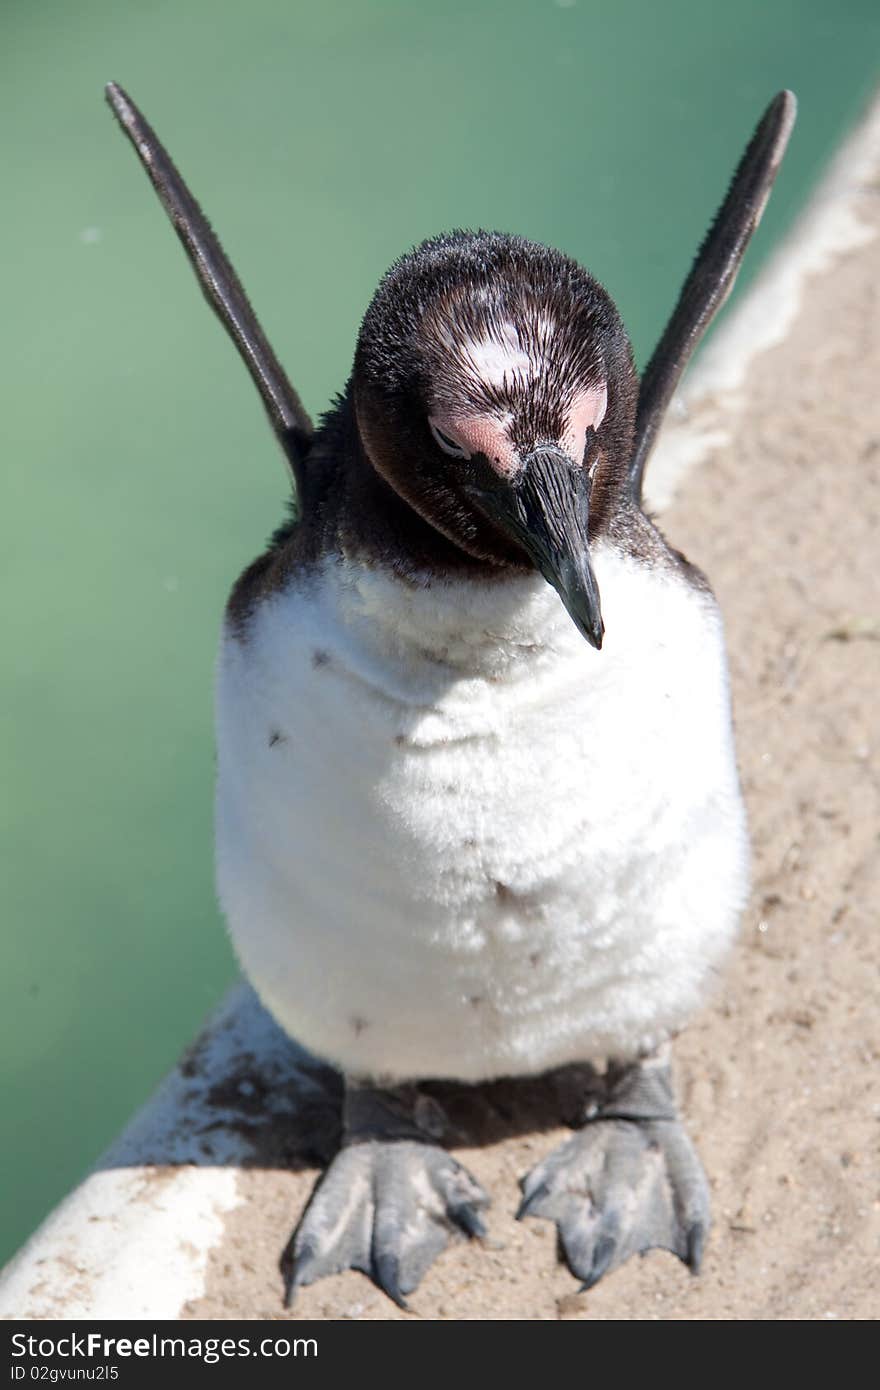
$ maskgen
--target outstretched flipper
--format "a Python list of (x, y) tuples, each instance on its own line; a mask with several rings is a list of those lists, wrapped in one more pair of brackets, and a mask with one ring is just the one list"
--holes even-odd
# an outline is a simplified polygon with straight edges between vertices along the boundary
[(697, 1274), (709, 1225), (709, 1193), (702, 1166), (676, 1112), (668, 1057), (665, 1051), (626, 1067), (609, 1068), (606, 1098), (585, 1124), (526, 1177), (518, 1217), (535, 1216), (554, 1221), (566, 1262), (585, 1290), (634, 1254), (658, 1247), (673, 1252)]
[(636, 426), (636, 440), (630, 468), (630, 483), (633, 496), (640, 501), (645, 466), (671, 398), (685, 367), (719, 308), (731, 292), (748, 243), (759, 222), (783, 158), (796, 115), (796, 99), (790, 91), (782, 91), (768, 106), (737, 168), (727, 194), (697, 254), (672, 315), (641, 379)]
[(424, 1126), (422, 1110), (427, 1104), (432, 1121), (438, 1112), (436, 1102), (426, 1102), (414, 1085), (385, 1091), (347, 1082), (343, 1118), (343, 1140), (341, 1149), (318, 1184), (281, 1261), (287, 1307), (292, 1303), (297, 1288), (350, 1268), (364, 1272), (404, 1310), (407, 1306), (404, 1296), (415, 1290), (431, 1264), (455, 1234), (479, 1238), (486, 1233), (481, 1214), (490, 1201), (477, 1181), (434, 1140), (435, 1125)]
[(201, 209), (156, 134), (123, 89), (111, 81), (105, 89), (106, 98), (120, 124), (135, 149), (181, 241), (206, 298), (234, 342), (259, 391), (275, 433), (287, 457), (295, 480), (300, 483), (299, 471), (313, 433), (312, 422), (264, 334), (239, 279)]

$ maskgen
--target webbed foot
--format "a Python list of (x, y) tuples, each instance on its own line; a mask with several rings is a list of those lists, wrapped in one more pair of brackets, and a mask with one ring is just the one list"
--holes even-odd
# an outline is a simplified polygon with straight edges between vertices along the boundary
[(346, 1094), (343, 1145), (317, 1186), (280, 1263), (286, 1286), (286, 1307), (291, 1304), (297, 1288), (351, 1267), (364, 1272), (402, 1308), (406, 1308), (405, 1296), (415, 1290), (432, 1263), (456, 1233), (479, 1237), (486, 1233), (481, 1214), (490, 1201), (480, 1185), (447, 1152), (432, 1141), (418, 1122), (418, 1098), (414, 1088), (386, 1091), (348, 1087)]
[(633, 1254), (656, 1248), (671, 1250), (697, 1273), (709, 1224), (709, 1192), (702, 1165), (676, 1114), (669, 1064), (664, 1055), (621, 1068), (609, 1068), (606, 1097), (582, 1127), (526, 1176), (518, 1217), (533, 1216), (555, 1221), (565, 1261), (586, 1290)]

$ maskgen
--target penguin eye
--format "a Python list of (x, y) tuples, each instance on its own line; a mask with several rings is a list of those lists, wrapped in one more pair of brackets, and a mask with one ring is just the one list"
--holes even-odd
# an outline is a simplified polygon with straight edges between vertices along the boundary
[(429, 419), (428, 423), (433, 437), (442, 450), (450, 456), (461, 459), (469, 459), (472, 455), (463, 446), (442, 431)]

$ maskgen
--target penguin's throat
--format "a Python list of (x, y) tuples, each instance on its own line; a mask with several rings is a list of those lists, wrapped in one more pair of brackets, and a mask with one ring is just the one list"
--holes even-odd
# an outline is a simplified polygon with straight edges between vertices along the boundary
[(345, 558), (328, 563), (323, 579), (338, 608), (338, 614), (357, 640), (396, 659), (416, 658), (447, 667), (462, 674), (500, 680), (517, 668), (538, 664), (582, 642), (556, 593), (538, 573), (498, 573), (488, 576), (443, 576), (427, 571), (399, 575), (387, 568)]

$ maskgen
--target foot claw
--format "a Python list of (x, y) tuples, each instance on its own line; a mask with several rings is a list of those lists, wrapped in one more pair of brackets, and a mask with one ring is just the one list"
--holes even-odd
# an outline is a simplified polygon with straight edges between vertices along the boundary
[(617, 1248), (617, 1240), (608, 1236), (601, 1236), (596, 1243), (591, 1271), (581, 1284), (579, 1292), (587, 1291), (595, 1285), (608, 1271), (612, 1264)]
[(295, 1238), (291, 1238), (281, 1257), (280, 1268), (284, 1284), (284, 1305), (288, 1310), (293, 1304), (297, 1289), (312, 1281), (309, 1277), (309, 1267), (315, 1262), (316, 1252), (310, 1244), (304, 1243), (300, 1249), (296, 1248)]
[(480, 1213), (476, 1208), (468, 1204), (462, 1204), (454, 1207), (450, 1206), (448, 1214), (454, 1223), (469, 1237), (479, 1239), (485, 1238), (487, 1229)]
[(382, 1289), (401, 1309), (408, 1311), (408, 1307), (400, 1285), (400, 1263), (398, 1257), (392, 1252), (386, 1251), (376, 1256), (373, 1266), (373, 1272), (375, 1280)]
[(707, 1231), (706, 1224), (701, 1221), (696, 1221), (689, 1229), (687, 1233), (687, 1246), (685, 1258), (685, 1262), (691, 1270), (692, 1274), (698, 1275), (701, 1269)]
[(545, 1181), (539, 1183), (530, 1190), (526, 1190), (517, 1210), (515, 1219), (519, 1221), (529, 1215), (535, 1214), (534, 1210), (549, 1194), (549, 1184)]

